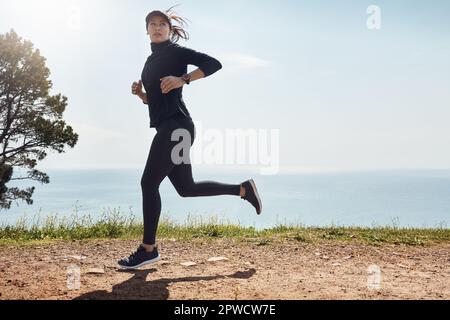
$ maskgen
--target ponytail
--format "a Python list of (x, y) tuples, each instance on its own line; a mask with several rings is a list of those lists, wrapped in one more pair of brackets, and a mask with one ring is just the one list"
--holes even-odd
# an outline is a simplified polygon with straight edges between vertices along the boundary
[[(171, 9), (178, 5), (176, 5), (171, 7), (165, 12), (171, 21), (171, 41), (176, 43), (181, 38), (185, 40), (189, 40), (189, 35), (184, 26), (187, 25), (186, 19), (183, 18), (178, 15)], [(178, 24), (176, 26), (174, 22)]]

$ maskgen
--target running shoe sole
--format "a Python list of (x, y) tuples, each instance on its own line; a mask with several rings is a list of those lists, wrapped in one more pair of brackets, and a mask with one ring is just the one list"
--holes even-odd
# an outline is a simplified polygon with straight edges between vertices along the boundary
[(134, 266), (125, 266), (118, 264), (118, 265), (121, 269), (128, 270), (135, 270), (140, 268), (146, 265), (152, 264), (155, 263), (160, 260), (160, 256), (158, 255), (156, 258), (142, 262), (141, 264)]
[(256, 185), (253, 179), (250, 179), (249, 181), (251, 185), (256, 198), (257, 198), (257, 199), (259, 206), (260, 211), (259, 209), (259, 212), (257, 209), (257, 214), (259, 215), (262, 211), (262, 204), (257, 190)]

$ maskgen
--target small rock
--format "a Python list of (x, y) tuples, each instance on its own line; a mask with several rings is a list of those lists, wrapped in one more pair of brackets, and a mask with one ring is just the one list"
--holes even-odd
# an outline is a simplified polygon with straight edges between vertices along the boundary
[(313, 253), (317, 256), (320, 256), (320, 253), (318, 252)]
[(167, 261), (162, 261), (161, 260), (160, 265), (166, 265), (171, 264)]
[(344, 260), (348, 260), (352, 258), (352, 256), (347, 256), (342, 259)]
[(213, 262), (222, 261), (229, 260), (228, 258), (224, 257), (212, 257), (206, 260), (209, 262)]
[(197, 264), (194, 262), (185, 262), (181, 263), (181, 265), (187, 267), (191, 266), (195, 266)]
[(325, 255), (320, 258), (327, 260), (329, 259), (329, 257)]
[(87, 274), (104, 274), (105, 272), (103, 268), (90, 268), (89, 270), (88, 268)]
[(341, 263), (333, 263), (330, 265), (335, 266), (341, 266)]
[(78, 255), (70, 255), (68, 256), (63, 257), (66, 258), (72, 258), (78, 260), (83, 260), (87, 258), (86, 256)]

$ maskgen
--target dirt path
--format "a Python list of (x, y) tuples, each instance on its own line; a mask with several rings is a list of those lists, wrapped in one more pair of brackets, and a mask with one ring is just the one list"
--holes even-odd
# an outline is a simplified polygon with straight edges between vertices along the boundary
[[(127, 255), (136, 247), (137, 241), (115, 240), (88, 242), (61, 242), (46, 244), (20, 246), (0, 245), (0, 299), (221, 299), (450, 299), (450, 244), (416, 247), (395, 245), (373, 246), (358, 244), (346, 244), (333, 241), (319, 244), (306, 244), (293, 241), (260, 245), (227, 239), (207, 243), (193, 242), (163, 241), (160, 245), (161, 261), (140, 271), (134, 272), (119, 272), (116, 268), (116, 260)], [(373, 276), (369, 277), (368, 267), (374, 264), (380, 268), (380, 283)], [(206, 261), (212, 257), (225, 257), (229, 259), (213, 262)], [(76, 269), (80, 270), (80, 288), (76, 289), (77, 282)], [(180, 264), (189, 261), (196, 262), (194, 266), (184, 266)], [(75, 270), (73, 276), (68, 275), (68, 270)], [(368, 279), (372, 288), (368, 288)]]

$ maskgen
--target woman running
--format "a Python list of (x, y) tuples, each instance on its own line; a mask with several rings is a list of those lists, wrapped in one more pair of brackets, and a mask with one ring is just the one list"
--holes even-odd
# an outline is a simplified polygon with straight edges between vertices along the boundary
[[(188, 39), (187, 32), (183, 29), (184, 19), (172, 13), (169, 8), (165, 13), (157, 10), (150, 12), (145, 19), (147, 32), (151, 40), (151, 54), (145, 63), (140, 80), (132, 84), (132, 93), (140, 98), (144, 104), (148, 104), (150, 120), (150, 128), (156, 128), (156, 134), (152, 142), (143, 174), (141, 180), (144, 232), (142, 244), (127, 258), (118, 261), (119, 266), (126, 269), (136, 269), (160, 260), (156, 242), (156, 235), (161, 209), (161, 202), (159, 186), (167, 176), (181, 197), (193, 197), (227, 195), (239, 196), (250, 203), (255, 207), (257, 214), (261, 214), (262, 206), (253, 178), (240, 184), (228, 184), (212, 181), (194, 182), (192, 174), (189, 152), (195, 138), (195, 126), (182, 98), (182, 87), (216, 72), (223, 67), (218, 60), (208, 55), (177, 44), (179, 38)], [(183, 161), (174, 160), (173, 149), (181, 142), (172, 140), (173, 131), (188, 133), (181, 136), (187, 139), (187, 150), (183, 150)], [(189, 64), (197, 66), (196, 70), (187, 74)], [(180, 25), (173, 25), (172, 21), (180, 23)]]

